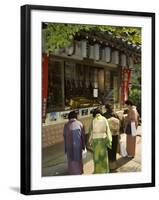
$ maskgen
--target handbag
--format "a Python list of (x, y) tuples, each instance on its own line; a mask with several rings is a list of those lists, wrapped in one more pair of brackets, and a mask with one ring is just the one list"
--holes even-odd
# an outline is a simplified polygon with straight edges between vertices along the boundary
[(127, 156), (127, 152), (125, 147), (123, 141), (120, 140), (119, 143), (120, 150), (120, 154), (122, 157), (126, 157)]
[(125, 133), (129, 135), (131, 134), (131, 123), (129, 122), (126, 127)]
[(135, 122), (131, 122), (131, 134), (132, 136), (136, 136), (136, 133), (137, 131)]
[(87, 143), (86, 148), (88, 151), (93, 152), (93, 148), (91, 144), (89, 143)]
[(86, 144), (86, 149), (91, 152), (93, 152), (93, 139), (91, 134), (89, 135), (87, 135)]

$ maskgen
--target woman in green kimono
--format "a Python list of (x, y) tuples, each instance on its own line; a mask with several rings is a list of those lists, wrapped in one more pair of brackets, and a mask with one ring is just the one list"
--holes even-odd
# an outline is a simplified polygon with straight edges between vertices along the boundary
[(108, 173), (109, 171), (108, 151), (108, 147), (109, 148), (111, 149), (112, 143), (112, 137), (107, 120), (106, 118), (101, 115), (100, 110), (96, 109), (95, 111), (94, 109), (93, 115), (94, 119), (93, 119), (89, 134), (90, 134), (89, 141), (88, 141), (91, 146), (92, 144), (93, 152), (94, 169), (94, 173)]

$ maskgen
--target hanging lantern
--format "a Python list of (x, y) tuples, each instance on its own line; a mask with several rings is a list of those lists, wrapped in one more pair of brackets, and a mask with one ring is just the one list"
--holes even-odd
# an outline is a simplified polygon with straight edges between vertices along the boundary
[(125, 54), (121, 54), (121, 65), (122, 67), (126, 67), (127, 66), (127, 62), (126, 55)]
[(46, 30), (44, 28), (42, 31), (42, 52), (45, 53), (46, 53), (47, 50), (46, 45)]
[(74, 50), (74, 46), (72, 45), (73, 46), (66, 47), (65, 50), (66, 54), (69, 56), (73, 55)]
[(90, 59), (94, 59), (94, 46), (93, 45), (89, 45), (89, 57)]
[(82, 57), (87, 57), (87, 41), (86, 40), (82, 40), (81, 43), (81, 53)]
[(95, 44), (94, 47), (94, 58), (95, 60), (99, 60), (99, 44)]
[(101, 53), (101, 60), (104, 61), (105, 61), (105, 48), (102, 48)]
[(79, 57), (81, 56), (81, 46), (80, 48), (81, 44), (80, 46), (80, 41), (76, 41), (75, 44), (75, 55)]
[(111, 48), (109, 47), (105, 47), (105, 60), (107, 63), (111, 61)]
[(116, 50), (112, 52), (112, 63), (115, 64), (119, 64), (119, 51)]
[(128, 60), (128, 64), (129, 68), (133, 68), (134, 66), (134, 62), (131, 56), (130, 58), (129, 56)]

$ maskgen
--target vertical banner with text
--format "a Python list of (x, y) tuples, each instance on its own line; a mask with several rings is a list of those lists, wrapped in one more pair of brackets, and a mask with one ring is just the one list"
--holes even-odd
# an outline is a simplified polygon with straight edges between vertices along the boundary
[(43, 53), (42, 56), (42, 121), (45, 122), (46, 114), (47, 103), (48, 93), (48, 58), (47, 54)]
[(131, 69), (130, 69), (127, 67), (126, 67), (122, 69), (122, 78), (121, 93), (121, 104), (124, 105), (124, 102), (128, 99), (129, 91), (129, 85), (131, 77)]

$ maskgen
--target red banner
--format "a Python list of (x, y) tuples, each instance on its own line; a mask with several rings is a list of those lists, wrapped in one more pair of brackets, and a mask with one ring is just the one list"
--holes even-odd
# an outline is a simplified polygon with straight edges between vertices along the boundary
[(48, 58), (47, 54), (43, 54), (42, 57), (42, 119), (44, 123), (46, 116), (47, 97), (48, 99)]
[(127, 68), (123, 68), (122, 71), (122, 77), (121, 92), (121, 103), (124, 104), (124, 103), (128, 98), (129, 89), (129, 85), (131, 77), (131, 69)]

